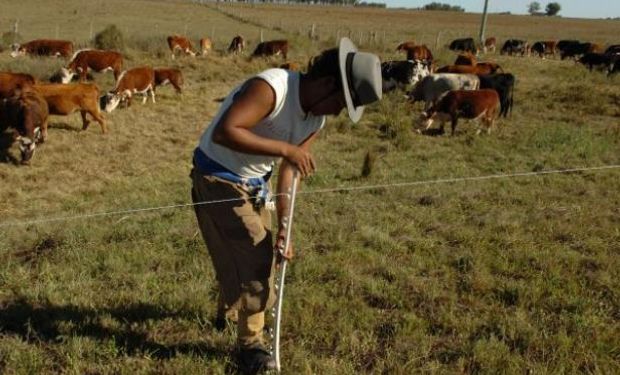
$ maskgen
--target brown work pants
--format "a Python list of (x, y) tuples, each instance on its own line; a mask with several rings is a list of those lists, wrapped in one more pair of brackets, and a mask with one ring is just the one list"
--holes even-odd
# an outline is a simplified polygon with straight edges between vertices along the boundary
[(192, 198), (194, 203), (218, 200), (236, 200), (227, 202), (200, 204), (194, 206), (199, 226), (211, 257), (220, 289), (220, 296), (218, 300), (218, 316), (234, 316), (237, 311), (238, 343), (241, 348), (262, 348), (265, 344), (262, 333), (264, 328), (265, 310), (271, 308), (275, 300), (274, 285), (274, 256), (271, 231), (271, 214), (263, 208), (257, 210), (253, 206), (248, 193), (238, 185), (213, 176), (203, 175), (194, 167), (191, 176), (193, 181)]

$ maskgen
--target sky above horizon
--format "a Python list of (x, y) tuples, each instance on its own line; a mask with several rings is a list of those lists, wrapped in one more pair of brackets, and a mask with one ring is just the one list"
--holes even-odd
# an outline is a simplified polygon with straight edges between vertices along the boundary
[[(544, 1), (538, 0), (543, 11), (547, 3), (554, 1), (560, 3), (561, 7), (560, 15), (566, 17), (595, 18), (620, 17), (620, 1), (616, 0), (592, 0), (588, 1), (578, 0), (560, 0)], [(467, 11), (481, 13), (484, 5), (484, 0), (373, 0), (379, 2), (385, 2), (388, 7), (405, 7), (418, 8), (434, 1), (463, 7)], [(527, 5), (534, 0), (489, 0), (489, 12), (504, 12), (508, 11), (514, 14), (527, 14)]]

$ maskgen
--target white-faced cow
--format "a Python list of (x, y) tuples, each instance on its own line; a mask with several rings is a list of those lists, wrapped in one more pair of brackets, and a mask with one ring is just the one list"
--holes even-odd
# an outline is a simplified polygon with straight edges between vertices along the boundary
[(48, 105), (50, 115), (60, 115), (65, 116), (80, 110), (83, 123), (83, 130), (87, 129), (90, 123), (86, 115), (88, 114), (100, 124), (103, 133), (107, 133), (107, 128), (99, 107), (99, 88), (94, 84), (82, 83), (76, 84), (34, 84), (33, 89), (44, 98)]
[(37, 56), (45, 56), (62, 57), (67, 58), (71, 56), (73, 52), (73, 46), (72, 42), (63, 40), (38, 39), (22, 44), (15, 44), (12, 46), (13, 50), (10, 55), (13, 57), (28, 55)]
[[(427, 111), (422, 113), (419, 120), (424, 124), (427, 130), (429, 129), (435, 119), (440, 121), (440, 127), (443, 132), (445, 121), (451, 121), (451, 134), (454, 135), (459, 118), (480, 120), (486, 128), (488, 135), (490, 133), (495, 121), (498, 116), (500, 104), (498, 93), (494, 90), (485, 89), (472, 91), (458, 90), (449, 92)], [(477, 134), (482, 131), (479, 127)]]
[(177, 50), (188, 55), (197, 56), (193, 49), (193, 47), (190, 41), (187, 37), (178, 35), (173, 35), (167, 37), (168, 46), (172, 54), (172, 59), (175, 59), (175, 55)]
[(149, 93), (154, 104), (155, 102), (155, 73), (153, 68), (144, 66), (135, 68), (122, 72), (118, 80), (114, 89), (101, 98), (101, 105), (106, 112), (110, 113), (119, 105), (121, 101), (127, 101), (127, 106), (131, 106), (131, 101), (132, 95), (138, 93), (144, 95), (142, 104), (146, 103)]
[(181, 94), (184, 81), (182, 73), (179, 69), (169, 68), (154, 68), (154, 84), (153, 91), (155, 91), (157, 87), (166, 85), (167, 84), (171, 84), (174, 88), (177, 93)]
[(274, 40), (259, 43), (251, 56), (252, 57), (267, 57), (281, 54), (284, 60), (286, 60), (288, 52), (289, 46), (288, 40)]
[(425, 104), (424, 108), (427, 109), (438, 101), (443, 96), (448, 92), (454, 90), (478, 90), (480, 83), (479, 79), (476, 75), (462, 74), (454, 74), (445, 73), (441, 74), (435, 74), (425, 77), (413, 87), (413, 88), (408, 94), (410, 101), (414, 103), (422, 100)]
[(112, 71), (114, 75), (115, 80), (117, 80), (122, 70), (123, 60), (122, 54), (115, 51), (98, 50), (90, 49), (84, 49), (76, 52), (66, 68), (61, 68), (61, 83), (69, 83), (75, 75), (79, 75), (79, 82), (85, 82), (89, 69), (98, 72)]
[(26, 91), (22, 91), (17, 95), (0, 101), (0, 127), (6, 128), (11, 127), (15, 130), (15, 137), (19, 142), (22, 164), (28, 164), (34, 154), (37, 142), (43, 142), (47, 139), (48, 116), (48, 106), (46, 101), (37, 93), (31, 89), (26, 89)]
[(511, 56), (514, 55), (519, 54), (522, 56), (529, 55), (529, 45), (527, 41), (515, 39), (506, 40), (500, 52), (501, 55), (507, 54)]

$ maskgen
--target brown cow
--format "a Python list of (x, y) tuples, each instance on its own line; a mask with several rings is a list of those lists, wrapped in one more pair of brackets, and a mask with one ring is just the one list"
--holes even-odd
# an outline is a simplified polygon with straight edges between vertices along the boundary
[(281, 54), (284, 60), (286, 60), (288, 52), (289, 46), (288, 40), (273, 40), (271, 41), (261, 42), (256, 48), (251, 56), (252, 57), (266, 57)]
[(240, 35), (236, 35), (232, 40), (229, 46), (228, 51), (230, 53), (235, 53), (233, 54), (241, 53), (245, 47), (245, 42), (244, 38)]
[(398, 45), (396, 49), (397, 52), (405, 52), (405, 53), (416, 45), (414, 41), (407, 41)]
[(411, 60), (415, 61), (416, 60), (423, 61), (428, 63), (432, 63), (434, 58), (429, 48), (425, 45), (416, 45), (406, 50), (407, 60)]
[(37, 56), (61, 56), (67, 58), (71, 56), (73, 52), (73, 45), (71, 41), (60, 40), (38, 39), (40, 40), (35, 40), (22, 44), (16, 44), (13, 46), (13, 50), (10, 55), (13, 57), (23, 56), (27, 54)]
[(280, 69), (283, 69), (293, 71), (301, 71), (301, 65), (295, 62), (288, 62), (280, 65), (279, 66)]
[[(481, 90), (458, 90), (450, 91), (426, 112), (421, 115), (420, 120), (426, 127), (427, 131), (435, 119), (439, 119), (441, 124), (439, 128), (443, 131), (445, 121), (451, 121), (451, 134), (454, 135), (459, 118), (472, 119), (480, 119), (487, 129), (489, 135), (495, 120), (498, 116), (500, 105), (499, 97), (496, 91), (491, 89), (483, 89)], [(482, 131), (479, 127), (477, 134)]]
[(154, 84), (153, 91), (155, 91), (157, 87), (165, 85), (169, 83), (173, 86), (177, 93), (182, 94), (182, 87), (184, 81), (182, 73), (179, 69), (167, 68), (155, 68), (154, 71)]
[(503, 72), (503, 70), (499, 64), (492, 62), (480, 62), (476, 64), (476, 68), (479, 73), (476, 74), (494, 74), (498, 72), (504, 73)]
[(100, 124), (103, 134), (107, 133), (107, 128), (99, 106), (99, 89), (97, 85), (88, 83), (68, 84), (41, 84), (33, 85), (33, 90), (40, 94), (47, 102), (49, 109), (49, 114), (66, 116), (76, 111), (80, 111), (83, 123), (82, 131), (87, 129), (90, 122), (86, 116), (88, 114)]
[(557, 41), (539, 41), (535, 43), (530, 47), (530, 54), (539, 55), (539, 57), (544, 59), (548, 55), (555, 57), (555, 54), (557, 46)]
[(495, 37), (490, 37), (486, 39), (484, 43), (483, 50), (486, 54), (487, 51), (491, 52), (495, 52), (496, 50), (496, 44), (497, 42)]
[(587, 49), (587, 53), (598, 53), (602, 54), (605, 50), (605, 48), (601, 45), (597, 43), (589, 43), (589, 45)]
[(34, 154), (37, 142), (43, 142), (47, 139), (48, 116), (49, 114), (47, 102), (37, 93), (30, 88), (24, 91), (20, 91), (18, 95), (0, 101), (0, 123), (2, 127), (11, 127), (15, 129), (16, 135), (16, 139), (20, 142), (19, 146), (21, 155), (21, 164), (29, 164), (30, 160)]
[(122, 70), (123, 58), (120, 52), (99, 50), (85, 49), (76, 52), (71, 61), (66, 68), (61, 68), (61, 83), (69, 83), (75, 74), (79, 74), (79, 81), (82, 82), (86, 80), (89, 69), (99, 72), (103, 72), (107, 70), (112, 70), (114, 75), (115, 80), (117, 80)]
[(472, 54), (468, 52), (467, 53), (461, 54), (458, 55), (456, 61), (455, 59), (454, 65), (475, 66), (476, 66), (477, 62), (477, 61), (476, 57)]
[(177, 50), (179, 50), (183, 53), (193, 56), (196, 56), (196, 54), (193, 50), (193, 47), (190, 41), (187, 37), (177, 35), (167, 36), (168, 45), (172, 53), (172, 59), (175, 59), (175, 55)]
[(121, 101), (127, 100), (127, 106), (131, 106), (131, 98), (134, 93), (140, 93), (144, 95), (142, 104), (146, 103), (149, 93), (154, 104), (155, 102), (155, 73), (152, 67), (143, 66), (131, 69), (123, 72), (119, 78), (114, 89), (106, 94), (102, 99), (102, 106), (107, 113), (111, 112), (119, 105)]
[(446, 73), (469, 74), (478, 74), (482, 75), (489, 74), (493, 74), (502, 69), (498, 64), (494, 63), (486, 63), (482, 62), (484, 63), (479, 63), (475, 66), (461, 65), (450, 65), (444, 66), (436, 70), (436, 73)]
[(16, 93), (16, 91), (20, 91), (35, 84), (37, 82), (32, 75), (22, 73), (0, 72), (0, 99), (8, 98), (14, 96)]
[(201, 55), (204, 56), (208, 54), (211, 51), (212, 47), (212, 43), (211, 39), (204, 37), (206, 38), (201, 38), (199, 42), (200, 44), (201, 51)]

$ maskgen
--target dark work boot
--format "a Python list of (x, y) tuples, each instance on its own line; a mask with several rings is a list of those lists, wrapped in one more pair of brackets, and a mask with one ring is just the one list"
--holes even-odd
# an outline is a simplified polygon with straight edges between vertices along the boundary
[(240, 349), (238, 357), (239, 370), (244, 374), (255, 374), (262, 373), (276, 369), (275, 359), (265, 350), (258, 348), (254, 348), (252, 349)]

